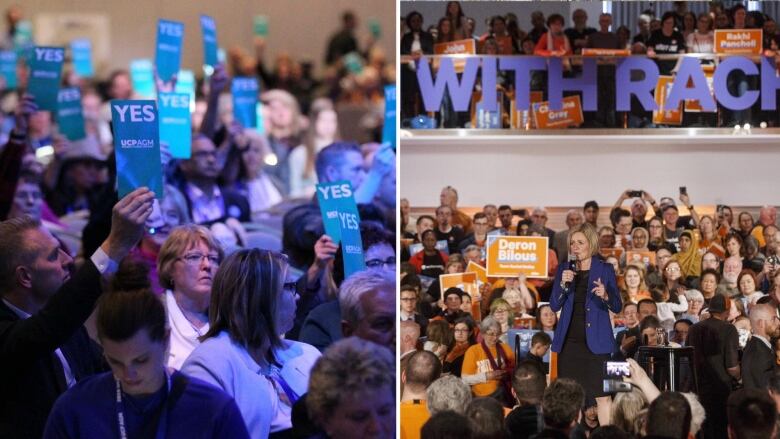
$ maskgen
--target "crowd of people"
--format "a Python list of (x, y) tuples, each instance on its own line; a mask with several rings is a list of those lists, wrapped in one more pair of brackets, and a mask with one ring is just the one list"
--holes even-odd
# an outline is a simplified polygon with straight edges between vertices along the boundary
[[(685, 189), (677, 198), (658, 198), (644, 190), (623, 190), (605, 216), (596, 200), (565, 212), (565, 230), (550, 229), (546, 208), (518, 209), (508, 205), (489, 204), (469, 217), (459, 207), (457, 190), (449, 185), (441, 190), (439, 207), (430, 214), (418, 208), (414, 217), (408, 201), (401, 198), (402, 257), (400, 282), (401, 426), (404, 437), (672, 437), (774, 437), (780, 379), (777, 370), (780, 359), (780, 237), (775, 206), (763, 206), (757, 213), (735, 212), (728, 206), (697, 206)], [(508, 277), (489, 277), (442, 290), (439, 280), (442, 275), (481, 271), (485, 268), (488, 236), (547, 236), (549, 271), (546, 278)], [(654, 348), (693, 348), (693, 355), (677, 364), (677, 382), (671, 383), (648, 359)], [(632, 385), (621, 390), (607, 389), (605, 361), (626, 361), (631, 372), (622, 379)], [(534, 333), (525, 351), (512, 339), (519, 329)]]
[[(688, 1), (667, 2), (669, 10), (657, 16), (652, 8), (642, 12), (635, 23), (614, 23), (611, 13), (601, 13), (597, 20), (598, 28), (590, 27), (588, 13), (583, 9), (574, 9), (570, 20), (559, 13), (547, 14), (518, 3), (519, 10), (491, 17), (486, 24), (487, 28), (481, 35), (476, 32), (477, 23), (459, 1), (448, 1), (441, 17), (426, 17), (414, 10), (405, 15), (400, 39), (401, 54), (412, 56), (411, 60), (401, 64), (402, 107), (402, 125), (415, 127), (412, 122), (416, 116), (425, 114), (416, 74), (420, 56), (434, 54), (436, 44), (462, 40), (473, 40), (478, 54), (493, 55), (531, 55), (547, 57), (564, 57), (564, 77), (577, 78), (582, 76), (581, 60), (571, 55), (581, 55), (586, 48), (617, 50), (632, 55), (644, 55), (655, 59), (661, 75), (672, 75), (677, 71), (678, 59), (660, 58), (656, 55), (675, 55), (689, 53), (714, 54), (714, 29), (763, 29), (762, 54), (774, 58), (780, 45), (780, 37), (775, 19), (759, 11), (749, 11), (740, 2), (725, 8), (723, 1), (708, 2), (708, 11), (696, 14), (688, 10)], [(652, 112), (646, 111), (633, 96), (630, 112), (615, 112), (615, 59), (603, 58), (598, 65), (598, 111), (584, 111), (583, 128), (654, 127)], [(758, 103), (745, 110), (734, 111), (718, 106), (718, 113), (684, 112), (682, 126), (725, 127), (748, 123), (757, 126), (763, 121), (770, 127), (780, 124), (775, 112), (763, 111)], [(499, 71), (497, 87), (500, 93), (500, 127), (523, 128), (512, 124), (509, 103), (515, 94), (514, 73)], [(470, 112), (454, 112), (451, 101), (445, 99), (435, 119), (436, 126), (444, 128), (475, 127)], [(735, 96), (760, 88), (760, 78), (739, 72), (728, 79), (728, 90)], [(544, 101), (547, 96), (547, 72), (531, 72), (530, 90), (542, 92)], [(518, 17), (530, 13), (532, 28), (527, 30), (520, 29)], [(701, 58), (702, 64), (714, 64), (714, 57)]]
[[(135, 97), (129, 72), (117, 69), (104, 78), (79, 78), (66, 62), (65, 83), (80, 87), (87, 137), (70, 142), (59, 134), (55, 115), (39, 109), (34, 97), (26, 93), (27, 69), (21, 60), (18, 88), (3, 90), (3, 143), (0, 154), (0, 369), (6, 378), (0, 388), (0, 438), (197, 437), (230, 438), (297, 437), (395, 437), (395, 331), (396, 327), (395, 152), (389, 144), (380, 144), (384, 106), (383, 86), (396, 80), (374, 40), (366, 47), (355, 39), (356, 14), (345, 11), (342, 25), (328, 42), (323, 76), (315, 78), (310, 68), (289, 56), (281, 54), (271, 72), (263, 64), (264, 41), (256, 40), (257, 56), (231, 51), (227, 66), (219, 65), (199, 84), (192, 120), (191, 158), (173, 160), (165, 144), (160, 148), (164, 189), (158, 194), (142, 186), (119, 199), (114, 185), (117, 176), (110, 125), (109, 100)], [(314, 184), (349, 181), (359, 213), (364, 269), (345, 273), (341, 244), (326, 234)], [(262, 83), (263, 131), (241, 126), (231, 117), (230, 76), (257, 76)], [(354, 128), (368, 141), (361, 144), (340, 135), (340, 103), (368, 103), (362, 119), (374, 121)], [(7, 14), (9, 45), (24, 11), (14, 6)], [(360, 71), (347, 67), (346, 57), (363, 64)], [(160, 92), (172, 85), (156, 81)], [(46, 146), (53, 146), (54, 154), (46, 156)]]

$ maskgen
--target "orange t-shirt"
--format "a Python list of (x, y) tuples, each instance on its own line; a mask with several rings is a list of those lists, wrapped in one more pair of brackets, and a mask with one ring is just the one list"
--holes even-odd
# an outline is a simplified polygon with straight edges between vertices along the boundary
[[(483, 374), (493, 370), (489, 360), (483, 349), (481, 344), (476, 344), (468, 349), (464, 355), (464, 359), (461, 374), (462, 376), (469, 375)], [(499, 380), (488, 380), (486, 382), (472, 385), (472, 392), (477, 396), (488, 396), (497, 390), (499, 384)], [(514, 354), (506, 343), (500, 343), (503, 349), (506, 357), (510, 363), (514, 364)], [(498, 361), (496, 348), (492, 347), (490, 350), (495, 361)]]
[(421, 429), (430, 417), (430, 414), (427, 408), (426, 401), (422, 400), (414, 400), (412, 401), (402, 401), (400, 405), (401, 409), (401, 414), (400, 419), (401, 423), (401, 435), (407, 439), (420, 439)]

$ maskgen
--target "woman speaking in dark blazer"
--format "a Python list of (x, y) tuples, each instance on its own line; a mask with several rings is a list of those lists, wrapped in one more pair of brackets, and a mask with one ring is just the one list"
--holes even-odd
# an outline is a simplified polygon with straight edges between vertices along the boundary
[(553, 337), (552, 351), (558, 353), (558, 378), (573, 378), (583, 385), (586, 395), (596, 398), (601, 425), (606, 425), (609, 418), (611, 398), (603, 390), (604, 362), (609, 360), (615, 344), (609, 312), (618, 313), (623, 308), (613, 267), (598, 257), (598, 236), (592, 225), (584, 224), (571, 230), (568, 236), (569, 246), (569, 262), (560, 263), (556, 275), (550, 305), (554, 312), (561, 310), (560, 318)]

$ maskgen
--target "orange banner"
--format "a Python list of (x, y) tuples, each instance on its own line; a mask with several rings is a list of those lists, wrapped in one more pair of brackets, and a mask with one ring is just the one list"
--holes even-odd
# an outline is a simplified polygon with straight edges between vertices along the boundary
[(498, 277), (515, 277), (522, 273), (529, 278), (546, 278), (548, 271), (548, 237), (516, 236), (487, 236), (487, 275)]
[(509, 35), (504, 37), (497, 37), (496, 39), (498, 46), (498, 53), (501, 55), (512, 55), (513, 53), (512, 39)]
[(470, 261), (466, 269), (466, 273), (475, 273), (479, 282), (484, 283), (488, 282), (487, 272), (485, 268), (478, 264), (473, 262), (474, 261)]
[(603, 258), (607, 258), (611, 256), (614, 256), (619, 261), (624, 250), (625, 249), (617, 247), (619, 248), (603, 248), (599, 250), (599, 252)]
[[(467, 54), (473, 55), (476, 54), (476, 47), (474, 39), (465, 39), (444, 43), (440, 43), (434, 44), (434, 53), (437, 55), (444, 55)], [(463, 73), (466, 61), (465, 59), (454, 59), (453, 62), (454, 70), (458, 73)], [(437, 58), (434, 62), (434, 68), (438, 70), (439, 62)]]
[(714, 50), (716, 54), (731, 54), (754, 55), (760, 55), (762, 51), (763, 33), (762, 29), (719, 29), (714, 31)]
[[(510, 115), (511, 113), (510, 127), (514, 129), (525, 129), (534, 127), (533, 125), (533, 121), (528, 112), (529, 109), (517, 109), (514, 94), (510, 94)], [(543, 92), (539, 91), (530, 91), (529, 104), (532, 105), (535, 103), (543, 101)], [(524, 125), (528, 122), (528, 126)]]
[(588, 48), (582, 48), (582, 56), (630, 56), (630, 50), (626, 49), (610, 49)]
[(656, 260), (655, 257), (655, 253), (650, 251), (638, 251), (630, 250), (626, 252), (626, 264), (635, 263), (641, 263), (646, 267), (649, 265), (655, 265)]
[(562, 109), (553, 111), (549, 107), (549, 101), (541, 102), (532, 104), (533, 111), (533, 117), (536, 127), (542, 129), (552, 129), (574, 127), (581, 125), (584, 120), (580, 99), (578, 95), (574, 95), (563, 98), (562, 103)]
[(683, 102), (680, 102), (678, 109), (666, 109), (665, 106), (666, 99), (670, 93), (674, 78), (673, 76), (662, 76), (664, 75), (658, 77), (654, 95), (658, 110), (653, 111), (653, 123), (657, 124), (672, 125), (682, 125), (682, 110)]
[(446, 274), (440, 275), (439, 278), (440, 286), (442, 294), (449, 288), (456, 287), (469, 294), (472, 299), (478, 294), (477, 276), (476, 273), (465, 272), (467, 273)]

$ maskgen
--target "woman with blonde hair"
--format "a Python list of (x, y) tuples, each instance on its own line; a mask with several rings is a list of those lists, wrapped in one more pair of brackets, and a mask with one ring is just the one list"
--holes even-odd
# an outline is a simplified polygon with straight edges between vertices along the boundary
[(493, 318), (500, 326), (501, 332), (500, 330), (499, 339), (506, 343), (507, 342), (507, 331), (511, 328), (514, 316), (511, 306), (508, 301), (502, 298), (496, 298), (490, 305), (490, 312), (489, 316)]
[(644, 269), (636, 265), (630, 264), (626, 267), (623, 279), (623, 287), (621, 290), (622, 298), (625, 303), (631, 302), (636, 303), (643, 299), (650, 299), (651, 297), (645, 282), (645, 274)]
[(317, 179), (314, 165), (317, 153), (324, 148), (340, 138), (338, 123), (338, 117), (332, 101), (326, 98), (319, 98), (313, 102), (309, 114), (309, 123), (302, 144), (292, 151), (289, 158), (290, 174), (290, 198), (309, 198), (314, 195), (315, 186)]
[(638, 433), (635, 429), (635, 419), (642, 409), (647, 408), (649, 404), (643, 392), (638, 387), (633, 387), (630, 392), (620, 392), (616, 395), (612, 405), (611, 418), (611, 424), (617, 426), (627, 433), (636, 435)]

